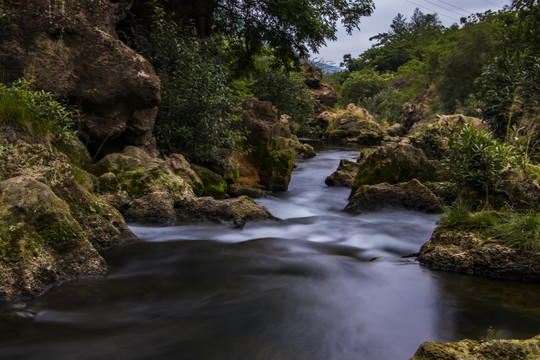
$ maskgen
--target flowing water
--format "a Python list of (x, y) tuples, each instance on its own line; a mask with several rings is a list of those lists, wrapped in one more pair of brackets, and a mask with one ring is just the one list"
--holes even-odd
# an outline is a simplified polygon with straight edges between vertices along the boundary
[(438, 217), (395, 209), (354, 216), (339, 212), (346, 204), (349, 189), (325, 187), (323, 179), (335, 170), (341, 158), (353, 158), (359, 152), (351, 150), (326, 150), (313, 159), (299, 162), (288, 191), (277, 198), (257, 200), (283, 221), (251, 223), (241, 230), (213, 224), (160, 227), (131, 225), (141, 240), (102, 253), (112, 269), (106, 278), (75, 281), (56, 287), (40, 298), (26, 302), (2, 304), (0, 308), (0, 359), (176, 359), (349, 360), (408, 360), (423, 341), (452, 341), (467, 337), (479, 339), (492, 327), (504, 337), (525, 338), (540, 333), (540, 290), (537, 284), (515, 283), (433, 271), (421, 266), (412, 258), (402, 256), (417, 252), (433, 231)]

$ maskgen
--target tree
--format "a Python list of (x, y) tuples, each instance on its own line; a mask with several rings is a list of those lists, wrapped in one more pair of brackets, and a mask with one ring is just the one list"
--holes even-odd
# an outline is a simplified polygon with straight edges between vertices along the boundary
[[(160, 0), (161, 4), (177, 13), (176, 20), (194, 22), (201, 38), (217, 33), (226, 35), (231, 39), (230, 45), (236, 53), (236, 58), (240, 60), (239, 68), (248, 67), (254, 55), (259, 54), (265, 46), (273, 50), (273, 56), (283, 65), (298, 64), (300, 58), (308, 55), (309, 50), (315, 52), (329, 40), (336, 40), (337, 24), (339, 19), (349, 34), (359, 26), (361, 17), (370, 15), (374, 8), (373, 0), (216, 0)], [(137, 0), (138, 5), (144, 4), (147, 0)]]

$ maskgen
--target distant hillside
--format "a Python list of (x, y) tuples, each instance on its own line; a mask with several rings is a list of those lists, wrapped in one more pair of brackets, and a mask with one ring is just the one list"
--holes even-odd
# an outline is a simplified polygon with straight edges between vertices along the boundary
[(318, 67), (322, 70), (324, 74), (332, 74), (336, 72), (342, 71), (345, 70), (339, 67), (327, 64), (322, 62), (314, 61), (309, 61), (313, 64)]

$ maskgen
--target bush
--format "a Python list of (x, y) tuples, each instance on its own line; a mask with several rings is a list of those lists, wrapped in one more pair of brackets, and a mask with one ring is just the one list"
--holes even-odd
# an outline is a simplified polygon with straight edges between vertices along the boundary
[(403, 104), (402, 99), (402, 94), (398, 90), (391, 88), (386, 88), (381, 91), (372, 97), (365, 100), (364, 105), (369, 112), (374, 115), (379, 123), (385, 123), (393, 124), (400, 121), (401, 113), (401, 108)]
[(448, 135), (448, 151), (443, 161), (450, 173), (451, 179), (457, 186), (461, 187), (468, 186), (476, 190), (483, 191), (487, 194), (495, 188), (502, 180), (501, 170), (510, 163), (515, 163), (515, 155), (512, 147), (506, 145), (494, 139), (489, 132), (475, 129), (473, 125), (469, 122), (460, 129), (456, 128), (450, 130)]
[(52, 142), (57, 142), (69, 144), (73, 144), (76, 138), (75, 133), (72, 129), (73, 123), (70, 113), (64, 106), (54, 99), (53, 94), (40, 90), (34, 90), (31, 83), (25, 80), (18, 80), (8, 87), (0, 83), (0, 122), (6, 123), (23, 128), (29, 128), (34, 134), (51, 138)]
[(393, 75), (389, 74), (380, 74), (374, 69), (369, 67), (356, 72), (352, 72), (348, 78), (343, 84), (339, 96), (339, 104), (344, 106), (350, 103), (365, 107), (365, 101), (369, 98), (371, 98), (387, 87), (389, 82), (393, 79)]
[(155, 123), (154, 130), (158, 149), (165, 153), (182, 153), (191, 161), (202, 163), (220, 161), (219, 149), (233, 147), (235, 133), (232, 129), (236, 119), (234, 114), (236, 107), (232, 92), (228, 85), (229, 75), (227, 68), (220, 58), (219, 50), (224, 42), (219, 37), (199, 38), (194, 29), (180, 28), (173, 20), (169, 19), (161, 7), (155, 5), (151, 25), (147, 29), (142, 22), (134, 21), (128, 39), (128, 44), (133, 47), (152, 63), (161, 80), (161, 94), (162, 100)]

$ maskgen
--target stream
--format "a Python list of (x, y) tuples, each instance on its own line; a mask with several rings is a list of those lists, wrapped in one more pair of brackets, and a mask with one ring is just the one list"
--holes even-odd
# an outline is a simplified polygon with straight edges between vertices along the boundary
[(350, 189), (326, 187), (323, 180), (336, 169), (341, 158), (352, 159), (359, 154), (357, 149), (333, 149), (320, 151), (314, 159), (298, 160), (288, 191), (275, 198), (255, 199), (283, 221), (249, 223), (241, 230), (215, 224), (197, 224), (161, 227), (136, 224), (129, 226), (141, 239), (102, 253), (111, 268), (108, 276), (70, 282), (54, 288), (38, 299), (0, 305), (0, 359), (77, 359), (296, 360), (408, 360), (424, 341), (454, 341), (466, 338), (479, 339), (487, 335), (489, 326), (504, 338), (528, 338), (540, 333), (540, 288), (535, 284), (501, 281), (431, 270), (420, 265), (409, 254), (417, 253), (435, 228), (438, 216), (394, 209), (352, 216), (339, 211), (346, 205)]

